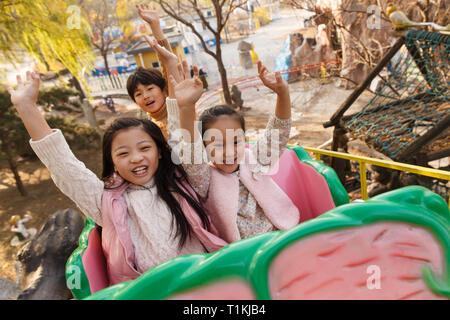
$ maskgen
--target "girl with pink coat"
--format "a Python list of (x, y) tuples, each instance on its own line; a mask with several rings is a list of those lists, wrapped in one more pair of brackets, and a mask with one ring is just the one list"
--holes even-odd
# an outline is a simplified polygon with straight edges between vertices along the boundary
[(288, 85), (279, 72), (271, 74), (259, 60), (258, 69), (260, 78), (264, 85), (276, 93), (277, 97), (275, 112), (270, 118), (264, 134), (253, 148), (245, 148), (245, 120), (239, 113), (227, 105), (219, 105), (206, 110), (199, 116), (198, 129), (196, 124), (195, 105), (202, 93), (202, 86), (197, 75), (191, 80), (185, 70), (184, 81), (177, 81), (169, 75), (169, 81), (174, 88), (175, 99), (167, 99), (169, 134), (174, 150), (178, 152), (191, 183), (207, 209), (213, 223), (217, 227), (220, 237), (226, 241), (231, 242), (265, 232), (288, 229), (299, 223), (301, 213), (288, 196), (267, 174), (276, 165), (288, 141), (291, 123), (291, 105)]
[(182, 255), (215, 251), (227, 244), (217, 236), (217, 232), (208, 217), (205, 210), (187, 180), (187, 176), (182, 166), (174, 164), (171, 160), (171, 151), (165, 140), (160, 128), (149, 120), (130, 118), (116, 119), (106, 131), (103, 140), (103, 171), (100, 179), (74, 156), (60, 130), (50, 128), (36, 106), (39, 88), (39, 76), (37, 72), (27, 72), (27, 80), (24, 84), (19, 75), (17, 89), (7, 88), (11, 95), (11, 99), (31, 137), (30, 143), (34, 151), (50, 172), (53, 180), (59, 189), (74, 202), (82, 212), (102, 228), (102, 246), (106, 259), (107, 271), (110, 285), (134, 279), (147, 270), (167, 260)]

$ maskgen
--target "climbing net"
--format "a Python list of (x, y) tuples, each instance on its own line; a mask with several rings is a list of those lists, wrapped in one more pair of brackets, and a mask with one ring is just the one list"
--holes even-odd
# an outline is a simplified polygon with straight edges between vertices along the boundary
[[(403, 46), (378, 75), (377, 79), (379, 86), (372, 86), (377, 82), (372, 82), (371, 88), (376, 92), (374, 96), (360, 112), (342, 118), (344, 127), (350, 131), (353, 136), (365, 141), (379, 151), (393, 159), (399, 161), (404, 160), (411, 156), (409, 151), (418, 149), (410, 147), (416, 143), (424, 144), (420, 149), (421, 153), (433, 152), (437, 148), (445, 148), (450, 146), (450, 131), (446, 125), (450, 114), (449, 91), (450, 77), (449, 68), (450, 36), (438, 33), (412, 30), (408, 32)], [(431, 136), (435, 138), (427, 140)]]

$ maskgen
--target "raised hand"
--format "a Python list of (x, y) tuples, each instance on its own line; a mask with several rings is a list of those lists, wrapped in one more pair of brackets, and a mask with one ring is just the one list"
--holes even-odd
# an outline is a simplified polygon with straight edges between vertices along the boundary
[(186, 107), (191, 108), (195, 107), (195, 103), (199, 100), (203, 92), (203, 86), (202, 82), (198, 79), (198, 68), (194, 65), (194, 77), (190, 79), (190, 73), (187, 67), (186, 61), (183, 61), (183, 65), (178, 67), (181, 78), (181, 81), (177, 81), (172, 75), (169, 76), (169, 80), (174, 89), (175, 97), (180, 108)]
[(280, 72), (269, 72), (267, 68), (263, 65), (261, 61), (258, 61), (258, 70), (259, 76), (264, 85), (272, 90), (279, 95), (288, 92), (289, 88), (288, 89), (288, 84), (281, 76)]
[(168, 50), (164, 47), (158, 44), (155, 38), (147, 35), (143, 35), (145, 39), (151, 47), (159, 54), (159, 58), (163, 61), (160, 62), (164, 65), (167, 66), (172, 63), (172, 64), (177, 65), (178, 63), (178, 59), (176, 55), (172, 52)]
[(267, 68), (258, 60), (258, 70), (259, 76), (264, 85), (275, 92), (277, 95), (277, 101), (275, 111), (275, 115), (280, 119), (289, 119), (291, 116), (291, 104), (288, 84), (281, 76), (280, 72), (269, 72)]
[(39, 73), (36, 71), (33, 72), (27, 71), (26, 76), (26, 82), (24, 83), (19, 75), (17, 77), (17, 87), (15, 90), (8, 86), (6, 87), (11, 96), (11, 102), (15, 105), (16, 109), (26, 128), (32, 140), (39, 140), (51, 133), (52, 131), (37, 107), (36, 104), (38, 98), (39, 86)]
[(155, 9), (150, 9), (148, 5), (146, 4), (140, 4), (136, 5), (136, 7), (138, 9), (138, 13), (142, 19), (151, 25), (152, 27), (160, 24), (158, 11)]
[(26, 75), (26, 83), (23, 82), (20, 75), (17, 75), (17, 87), (14, 91), (8, 84), (6, 87), (11, 96), (11, 101), (16, 107), (36, 105), (38, 97), (39, 89), (39, 81), (40, 83), (39, 73), (36, 71), (31, 72), (27, 70)]

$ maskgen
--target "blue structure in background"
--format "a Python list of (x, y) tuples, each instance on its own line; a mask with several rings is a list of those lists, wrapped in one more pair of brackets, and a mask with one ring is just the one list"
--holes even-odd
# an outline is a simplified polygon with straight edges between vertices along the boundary
[[(115, 74), (130, 73), (136, 70), (137, 68), (137, 64), (135, 63), (131, 63), (128, 67), (118, 66), (110, 67), (110, 70), (111, 74)], [(91, 71), (91, 75), (95, 77), (98, 76), (106, 76), (107, 74), (106, 69), (103, 67), (95, 67), (97, 68)]]
[[(210, 48), (215, 47), (216, 45), (216, 41), (213, 37), (212, 39), (206, 40), (205, 41), (206, 45)], [(185, 54), (189, 54), (194, 52), (194, 47), (193, 45), (189, 45), (184, 47), (183, 48)], [(222, 43), (222, 39), (220, 39), (220, 43)], [(201, 46), (203, 45), (201, 44), (200, 44)]]
[[(137, 65), (132, 56), (128, 56), (123, 52), (119, 52), (114, 54), (114, 59), (108, 59), (109, 63), (109, 67), (111, 74), (116, 74), (131, 73), (137, 69)], [(98, 61), (95, 65), (95, 69), (91, 71), (91, 75), (95, 77), (98, 76), (106, 76), (107, 74), (105, 66), (103, 61)]]
[[(275, 62), (275, 71), (281, 71), (289, 69), (291, 64), (291, 60), (290, 41), (290, 36), (289, 34), (283, 45), (283, 47)], [(283, 80), (284, 78), (287, 82), (289, 78), (290, 77), (288, 73), (284, 74), (282, 74)]]

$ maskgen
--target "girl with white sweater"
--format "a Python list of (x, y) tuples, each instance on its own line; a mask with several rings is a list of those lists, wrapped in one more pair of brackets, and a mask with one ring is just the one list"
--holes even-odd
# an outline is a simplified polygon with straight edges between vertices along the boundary
[(227, 243), (217, 237), (217, 233), (189, 183), (184, 168), (171, 162), (171, 151), (159, 127), (148, 120), (129, 118), (118, 119), (106, 130), (103, 141), (103, 171), (101, 180), (73, 155), (60, 129), (51, 129), (39, 111), (36, 105), (39, 87), (39, 76), (37, 72), (27, 72), (27, 81), (23, 83), (21, 77), (17, 77), (18, 84), (16, 89), (7, 88), (11, 95), (11, 99), (31, 137), (30, 144), (37, 155), (50, 171), (52, 178), (59, 189), (73, 201), (85, 215), (102, 227), (102, 245), (106, 260), (110, 285), (134, 279), (147, 270), (169, 259), (182, 255), (215, 251)]

